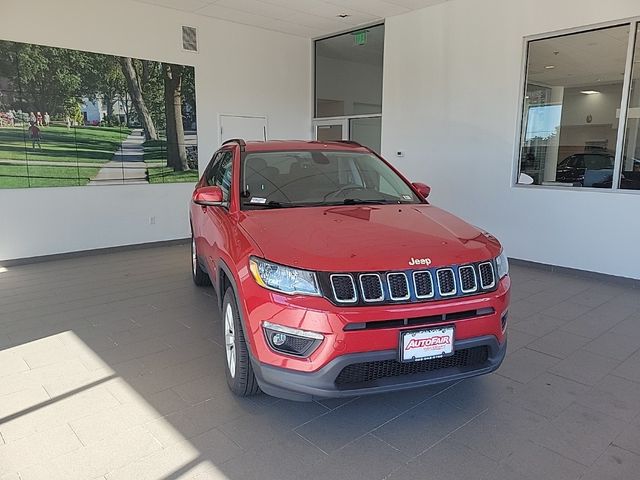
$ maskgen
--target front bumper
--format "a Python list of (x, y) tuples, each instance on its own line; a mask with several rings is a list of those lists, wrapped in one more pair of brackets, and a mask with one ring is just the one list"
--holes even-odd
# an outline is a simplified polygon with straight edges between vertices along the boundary
[(336, 381), (343, 370), (350, 365), (373, 362), (396, 361), (398, 354), (397, 350), (385, 350), (347, 354), (336, 357), (321, 369), (313, 372), (303, 372), (277, 367), (259, 362), (252, 358), (253, 369), (261, 389), (267, 394), (292, 400), (310, 401), (316, 398), (355, 396), (408, 389), (485, 374), (495, 371), (501, 365), (506, 353), (506, 337), (501, 344), (494, 335), (490, 335), (455, 341), (455, 352), (478, 347), (486, 347), (487, 353), (481, 362), (466, 366), (452, 366), (403, 375), (387, 376), (364, 382), (345, 385)]

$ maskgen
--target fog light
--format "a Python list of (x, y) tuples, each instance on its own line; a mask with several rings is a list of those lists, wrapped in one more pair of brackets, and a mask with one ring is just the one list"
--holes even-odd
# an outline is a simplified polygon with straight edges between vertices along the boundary
[(283, 333), (274, 333), (271, 338), (272, 339), (272, 343), (276, 346), (281, 346), (286, 342), (287, 338), (287, 336)]
[(322, 334), (315, 332), (311, 332), (275, 324), (268, 322), (263, 322), (263, 326), (265, 337), (269, 346), (276, 352), (301, 357), (308, 357), (320, 344), (324, 338)]

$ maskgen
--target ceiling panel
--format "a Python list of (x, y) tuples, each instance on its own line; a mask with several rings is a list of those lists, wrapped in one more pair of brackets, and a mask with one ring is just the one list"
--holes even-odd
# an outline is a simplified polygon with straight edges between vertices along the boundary
[(130, 0), (142, 3), (151, 4), (208, 17), (216, 18), (282, 32), (304, 37), (311, 38), (332, 34), (359, 26), (376, 22), (388, 17), (404, 13), (438, 3), (443, 3), (449, 0)]

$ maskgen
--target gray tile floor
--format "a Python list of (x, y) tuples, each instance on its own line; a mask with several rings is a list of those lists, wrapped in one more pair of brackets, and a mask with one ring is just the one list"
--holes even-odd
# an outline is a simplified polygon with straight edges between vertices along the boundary
[(212, 290), (193, 287), (188, 272), (189, 252), (183, 245), (85, 257), (0, 269), (0, 479), (242, 479), (538, 479), (640, 479), (640, 290), (600, 280), (587, 279), (521, 266), (512, 266), (513, 294), (508, 357), (497, 374), (403, 393), (303, 404), (261, 396), (249, 400), (232, 397), (225, 384), (219, 319)]

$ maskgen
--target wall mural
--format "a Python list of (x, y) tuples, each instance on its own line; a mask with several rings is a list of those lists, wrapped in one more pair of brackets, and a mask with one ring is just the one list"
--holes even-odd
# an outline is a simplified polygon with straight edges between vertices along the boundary
[(193, 67), (167, 63), (6, 41), (0, 41), (0, 188), (57, 187), (66, 186), (196, 182), (198, 177), (195, 75)]

